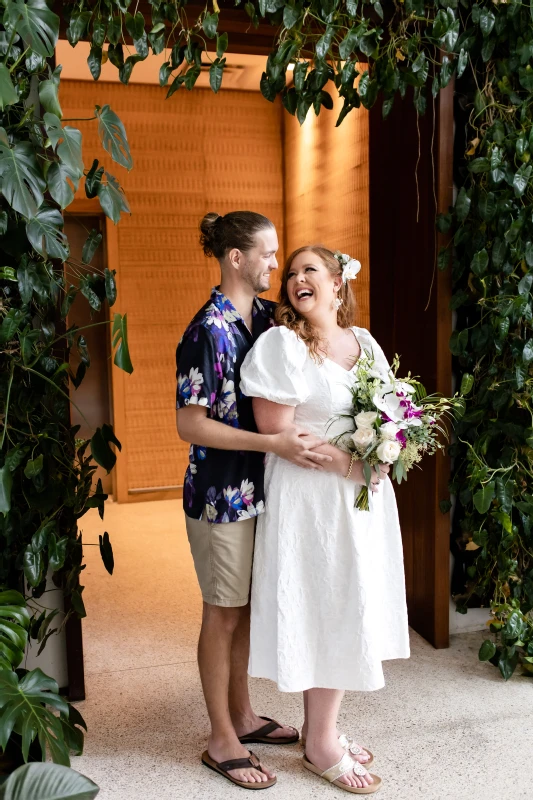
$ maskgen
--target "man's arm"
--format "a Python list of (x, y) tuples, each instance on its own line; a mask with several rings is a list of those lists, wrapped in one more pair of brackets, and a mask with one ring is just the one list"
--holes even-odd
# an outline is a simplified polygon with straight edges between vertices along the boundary
[[(254, 415), (258, 428), (262, 434), (275, 435), (288, 430), (294, 423), (294, 407), (282, 405), (260, 398), (253, 398)], [(322, 467), (324, 471), (336, 473), (344, 477), (348, 474), (351, 458), (350, 454), (331, 444), (325, 442), (315, 446), (313, 454), (326, 456), (329, 460), (323, 463)], [(353, 465), (350, 480), (359, 484), (365, 484), (362, 461), (356, 461)], [(389, 465), (380, 465), (380, 476), (381, 480), (389, 470)], [(371, 484), (371, 490), (376, 492), (376, 488)]]
[[(312, 452), (313, 448), (324, 444), (324, 440), (301, 432), (293, 423), (284, 426), (280, 431), (256, 433), (233, 427), (207, 417), (207, 408), (195, 404), (178, 409), (176, 413), (177, 429), (181, 439), (192, 444), (224, 450), (271, 452), (302, 467), (314, 469), (320, 469), (331, 461), (331, 457), (328, 453)], [(280, 408), (289, 408), (294, 418), (294, 408), (284, 406)]]

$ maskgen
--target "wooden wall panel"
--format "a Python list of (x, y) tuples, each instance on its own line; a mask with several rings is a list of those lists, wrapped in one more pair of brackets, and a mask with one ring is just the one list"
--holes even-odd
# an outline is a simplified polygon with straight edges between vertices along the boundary
[(334, 250), (338, 249), (360, 260), (362, 269), (353, 285), (357, 303), (356, 324), (369, 328), (370, 313), (369, 306), (370, 275), (369, 262), (369, 168), (368, 155), (369, 129), (368, 112), (362, 108), (351, 112), (339, 128), (334, 127), (343, 104), (334, 87), (326, 87), (334, 99), (334, 109), (330, 111), (323, 110), (317, 118), (312, 110), (301, 127), (295, 118), (284, 111), (286, 234), (287, 255), (294, 249), (306, 244), (323, 244)]
[(135, 499), (137, 490), (181, 485), (187, 459), (187, 447), (180, 442), (175, 431), (175, 348), (187, 323), (208, 297), (211, 286), (218, 282), (218, 262), (204, 258), (198, 243), (198, 222), (207, 211), (225, 212), (245, 208), (263, 213), (274, 221), (283, 240), (282, 148), (280, 106), (267, 103), (258, 93), (225, 91), (217, 97), (209, 90), (182, 91), (166, 102), (164, 89), (157, 86), (62, 81), (61, 100), (65, 118), (86, 118), (93, 115), (94, 105), (109, 103), (125, 124), (135, 165), (130, 173), (112, 162), (99, 145), (95, 122), (76, 122), (84, 134), (83, 150), (86, 167), (97, 156), (119, 180), (127, 194), (132, 214), (123, 218), (118, 228), (114, 259), (118, 273), (119, 297), (116, 310), (128, 313), (130, 350), (135, 369), (133, 376), (115, 378), (122, 386), (120, 394), (120, 425), (124, 447), (123, 466), (128, 490), (118, 476), (119, 500)]

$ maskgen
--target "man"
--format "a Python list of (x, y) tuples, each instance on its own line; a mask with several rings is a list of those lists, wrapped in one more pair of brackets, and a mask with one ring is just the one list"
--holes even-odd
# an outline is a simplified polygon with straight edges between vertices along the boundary
[(212, 730), (203, 761), (234, 782), (249, 784), (276, 782), (273, 772), (261, 767), (245, 746), (246, 742), (291, 743), (298, 740), (297, 730), (257, 716), (251, 708), (247, 679), (249, 644), (249, 598), (256, 516), (264, 511), (263, 482), (263, 453), (272, 452), (303, 467), (319, 469), (329, 458), (311, 451), (324, 442), (297, 429), (272, 436), (257, 434), (251, 400), (239, 393), (240, 366), (257, 338), (274, 323), (275, 304), (256, 297), (270, 288), (270, 274), (277, 266), (278, 239), (274, 225), (264, 216), (246, 211), (224, 215), (209, 214), (202, 220), (200, 241), (207, 256), (214, 255), (221, 265), (221, 282), (203, 308), (194, 317), (177, 348), (177, 425), (180, 438), (190, 443), (190, 461), (184, 480), (184, 506), (189, 541), (204, 602), (198, 656), (201, 681)]

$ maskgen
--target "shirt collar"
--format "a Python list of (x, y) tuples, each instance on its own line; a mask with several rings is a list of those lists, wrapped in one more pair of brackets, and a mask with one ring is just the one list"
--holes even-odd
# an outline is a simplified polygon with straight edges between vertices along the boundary
[[(226, 297), (220, 290), (220, 286), (214, 286), (211, 292), (211, 299), (216, 308), (223, 313), (231, 312), (235, 320), (239, 320), (244, 322), (239, 312), (235, 308), (229, 298)], [(263, 316), (268, 317), (268, 312), (263, 302), (256, 296), (253, 301), (253, 316), (259, 313)]]

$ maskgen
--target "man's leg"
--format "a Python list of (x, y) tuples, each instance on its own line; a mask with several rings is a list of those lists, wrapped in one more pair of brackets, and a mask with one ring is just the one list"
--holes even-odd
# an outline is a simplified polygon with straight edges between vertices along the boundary
[[(233, 726), (229, 710), (228, 697), (231, 666), (232, 640), (241, 615), (241, 608), (222, 607), (203, 603), (203, 619), (198, 648), (198, 661), (204, 696), (211, 725), (211, 734), (209, 738), (208, 751), (211, 757), (218, 762), (239, 758), (246, 758), (250, 752), (239, 741)], [(250, 768), (243, 770), (233, 770), (229, 773), (239, 780), (247, 782), (262, 782), (275, 775), (267, 770), (263, 772)]]
[[(257, 730), (265, 725), (265, 720), (260, 718), (252, 709), (249, 693), (248, 682), (248, 667), (250, 643), (250, 604), (238, 609), (241, 613), (234, 632), (231, 653), (231, 667), (229, 685), (229, 709), (234, 728), (239, 737)], [(294, 736), (296, 730), (288, 725), (269, 733), (269, 738), (289, 738)]]

